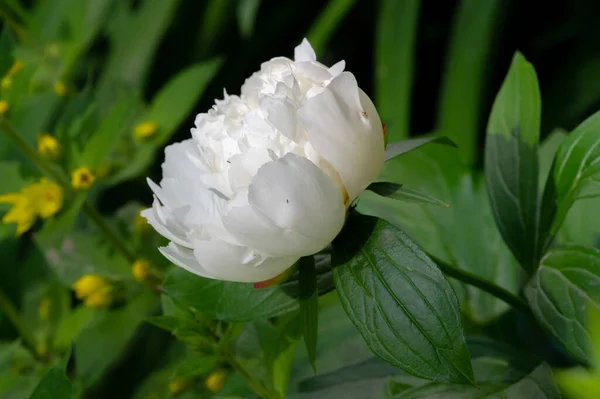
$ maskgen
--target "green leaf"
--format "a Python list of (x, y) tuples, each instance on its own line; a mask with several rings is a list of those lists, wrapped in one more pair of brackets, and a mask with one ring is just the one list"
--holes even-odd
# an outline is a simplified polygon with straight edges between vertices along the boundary
[(436, 397), (447, 399), (495, 399), (499, 398), (508, 399), (560, 399), (561, 396), (552, 378), (552, 370), (547, 364), (543, 364), (534, 369), (531, 373), (509, 383), (505, 381), (507, 375), (511, 374), (510, 365), (499, 359), (482, 357), (474, 361), (474, 366), (479, 384), (478, 390), (472, 387), (449, 385), (444, 385), (437, 383), (431, 383), (407, 388), (404, 384), (396, 390), (396, 395), (389, 395), (388, 399), (426, 399)]
[(558, 340), (575, 357), (579, 360), (587, 363), (591, 363), (590, 352), (591, 347), (590, 334), (587, 325), (587, 317), (590, 310), (600, 311), (600, 291), (598, 287), (600, 283), (600, 253), (596, 250), (576, 245), (552, 249), (541, 261), (539, 268), (526, 287), (525, 294), (535, 316), (542, 326)]
[(111, 109), (106, 117), (102, 119), (98, 128), (87, 141), (81, 159), (82, 164), (77, 166), (86, 166), (92, 168), (97, 168), (111, 153), (117, 146), (123, 134), (130, 126), (134, 114), (137, 110), (138, 100), (135, 96), (127, 96), (127, 98), (122, 99)]
[(307, 33), (307, 37), (316, 53), (318, 55), (322, 54), (329, 40), (344, 17), (351, 9), (356, 0), (329, 0), (323, 8), (321, 12), (312, 25), (309, 32)]
[[(272, 384), (275, 391), (277, 391), (282, 397), (286, 397), (289, 381), (291, 371), (295, 357), (297, 343), (303, 329), (303, 319), (301, 313), (297, 313), (290, 317), (283, 316), (278, 322), (275, 339), (273, 340), (273, 344), (267, 346), (265, 350), (267, 362), (271, 365)], [(315, 359), (311, 359), (311, 366), (315, 363)]]
[(528, 271), (537, 264), (537, 219), (538, 197), (538, 144), (540, 132), (541, 102), (537, 78), (534, 68), (520, 53), (516, 53), (508, 73), (494, 102), (488, 124), (485, 152), (485, 173), (491, 205), (497, 225), (505, 241), (515, 256)]
[(239, 29), (243, 38), (247, 39), (251, 37), (253, 33), (255, 22), (259, 7), (261, 3), (261, 0), (238, 0), (237, 13), (238, 23)]
[(381, 196), (408, 202), (412, 202), (422, 204), (430, 204), (439, 205), (447, 207), (451, 207), (449, 205), (433, 197), (415, 190), (396, 183), (382, 182), (376, 182), (370, 184), (367, 189)]
[(107, 60), (98, 84), (98, 97), (103, 109), (110, 99), (116, 86), (123, 85), (130, 88), (142, 88), (150, 70), (149, 65), (160, 43), (161, 39), (174, 15), (181, 0), (166, 0), (157, 2), (152, 0), (144, 0), (133, 10), (128, 2), (116, 1), (112, 10), (114, 17), (110, 19), (110, 24), (107, 28), (111, 43), (111, 52)]
[(382, 121), (386, 124), (388, 141), (393, 143), (409, 136), (410, 114), (412, 101), (411, 94), (412, 90), (415, 48), (420, 4), (420, 0), (407, 0), (403, 1), (391, 0), (384, 0), (379, 2), (376, 45), (376, 67), (375, 71), (376, 87), (376, 104)]
[(385, 221), (363, 216), (354, 216), (355, 220), (349, 220), (348, 225), (334, 243), (333, 264), (338, 266), (334, 268), (334, 280), (344, 308), (372, 351), (383, 359), (413, 375), (423, 378), (448, 383), (475, 384), (469, 353), (464, 338), (459, 304), (454, 292), (438, 268), (408, 236)]
[(81, 332), (75, 342), (76, 374), (87, 388), (97, 382), (111, 364), (118, 360), (140, 324), (156, 305), (156, 298), (153, 293), (145, 291), (120, 308), (106, 312), (97, 318)]
[(554, 159), (546, 184), (542, 201), (539, 232), (540, 231), (539, 249), (541, 254), (548, 248), (564, 221), (569, 210), (577, 199), (584, 197), (590, 198), (599, 195), (600, 191), (598, 186), (597, 175), (600, 170), (600, 112), (597, 112), (575, 128), (560, 145)]
[[(449, 204), (450, 208), (431, 205), (402, 202), (378, 196), (369, 191), (362, 192), (356, 210), (361, 213), (382, 218), (403, 230), (430, 254), (442, 260), (497, 284), (516, 294), (519, 288), (519, 266), (497, 230), (490, 207), (483, 176), (470, 172), (460, 161), (457, 151), (448, 151), (444, 146), (426, 146), (386, 163), (378, 180), (401, 183), (432, 195)], [(503, 302), (481, 290), (450, 280), (451, 284), (459, 296), (463, 312), (476, 323), (488, 323), (507, 310), (508, 306)]]
[(181, 323), (180, 318), (173, 316), (155, 316), (146, 318), (146, 321), (153, 325), (166, 331), (172, 332), (173, 331), (180, 327)]
[(185, 378), (199, 376), (207, 373), (217, 366), (218, 362), (218, 358), (214, 357), (204, 357), (200, 358), (192, 358), (184, 360), (178, 365), (173, 374), (173, 379), (178, 377)]
[[(298, 300), (299, 292), (297, 276), (293, 276), (283, 284), (257, 289), (252, 284), (228, 282), (204, 278), (193, 274), (177, 266), (167, 277), (163, 285), (163, 291), (175, 300), (192, 307), (200, 312), (220, 320), (229, 321), (248, 321), (263, 318), (274, 317), (298, 309)], [(330, 263), (325, 262), (317, 265), (318, 283), (319, 291), (322, 292), (330, 287), (332, 278)]]
[(481, 107), (485, 104), (482, 100), (482, 91), (486, 82), (488, 64), (492, 59), (494, 44), (494, 35), (502, 21), (502, 13), (505, 8), (502, 0), (461, 0), (456, 9), (450, 34), (451, 38), (448, 46), (439, 102), (437, 130), (442, 134), (446, 135), (458, 145), (462, 161), (469, 165), (475, 163), (477, 139), (480, 127)]
[(385, 153), (385, 159), (386, 161), (414, 150), (429, 143), (435, 143), (447, 145), (454, 147), (457, 145), (449, 139), (445, 137), (423, 137), (421, 138), (408, 139), (389, 144), (386, 148)]
[(299, 298), (300, 310), (302, 318), (303, 332), (303, 336), (309, 359), (312, 367), (316, 372), (316, 353), (318, 334), (318, 295), (317, 276), (315, 266), (315, 261), (313, 256), (309, 256), (300, 258), (299, 267)]
[(98, 315), (98, 314), (95, 310), (87, 308), (83, 306), (79, 306), (74, 309), (65, 317), (61, 319), (55, 332), (52, 347), (56, 349), (61, 350), (68, 348), (78, 336)]
[(148, 140), (142, 140), (138, 145), (134, 159), (129, 162), (115, 175), (108, 180), (112, 184), (135, 177), (143, 173), (152, 164), (156, 152), (171, 136), (192, 110), (201, 95), (219, 69), (222, 62), (222, 59), (215, 59), (189, 67), (175, 76), (157, 93), (142, 120), (152, 122), (157, 125), (156, 135)]
[(70, 399), (75, 397), (75, 391), (70, 380), (66, 377), (66, 370), (70, 354), (70, 350), (58, 364), (50, 368), (44, 376), (32, 394), (30, 399)]

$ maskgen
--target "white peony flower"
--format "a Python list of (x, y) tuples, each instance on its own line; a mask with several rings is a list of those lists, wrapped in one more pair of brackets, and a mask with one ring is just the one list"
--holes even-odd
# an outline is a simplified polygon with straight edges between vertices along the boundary
[(295, 50), (295, 61), (281, 57), (264, 63), (242, 86), (240, 96), (224, 95), (209, 112), (197, 115), (190, 139), (168, 146), (160, 185), (147, 181), (156, 197), (152, 207), (141, 213), (157, 231), (172, 242), (159, 249), (171, 262), (197, 275), (215, 279), (243, 282), (259, 282), (275, 277), (294, 264), (300, 257), (313, 254), (325, 248), (342, 229), (349, 204), (365, 189), (381, 170), (384, 160), (384, 140), (381, 121), (371, 100), (358, 86), (353, 74), (344, 71), (344, 61), (329, 68), (316, 61), (315, 53), (306, 39)]

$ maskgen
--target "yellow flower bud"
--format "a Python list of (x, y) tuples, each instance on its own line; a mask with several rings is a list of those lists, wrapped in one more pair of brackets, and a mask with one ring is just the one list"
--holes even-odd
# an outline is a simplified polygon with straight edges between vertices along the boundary
[(97, 275), (91, 274), (87, 274), (78, 279), (72, 286), (78, 299), (83, 299), (89, 296), (95, 292), (103, 288), (109, 284), (107, 280), (103, 277)]
[(222, 369), (221, 370), (217, 370), (213, 372), (206, 378), (205, 385), (209, 391), (214, 393), (218, 392), (222, 389), (229, 374), (228, 370)]
[(141, 208), (136, 214), (134, 221), (134, 232), (140, 235), (143, 235), (148, 233), (152, 231), (152, 229), (148, 222), (147, 222), (146, 218), (142, 217), (140, 213), (140, 211), (146, 208)]
[(15, 76), (16, 74), (22, 70), (25, 66), (25, 64), (21, 61), (16, 59), (8, 72), (6, 76), (11, 77)]
[(7, 113), (10, 107), (8, 103), (9, 102), (4, 101), (0, 101), (0, 116), (1, 116)]
[(141, 139), (150, 137), (155, 134), (155, 133), (157, 129), (157, 125), (153, 122), (150, 121), (148, 122), (141, 123), (136, 126), (134, 130), (134, 134), (136, 137)]
[(81, 167), (74, 170), (71, 175), (71, 183), (74, 189), (87, 189), (93, 185), (95, 178), (92, 172), (89, 168), (85, 167)]
[(46, 219), (54, 215), (62, 208), (63, 200), (63, 195), (62, 188), (57, 184), (43, 177), (38, 183), (29, 186), (22, 190), (24, 195), (34, 202), (36, 210), (40, 217)]
[(65, 83), (61, 81), (56, 81), (53, 86), (55, 94), (58, 96), (65, 96), (67, 93), (67, 87)]
[(5, 214), (2, 220), (2, 223), (7, 224), (17, 224), (16, 235), (20, 236), (32, 227), (37, 217), (37, 213), (34, 201), (22, 193), (9, 193), (11, 194), (0, 195), (0, 203), (12, 204), (12, 208)]
[(39, 133), (37, 136), (37, 149), (40, 154), (46, 158), (55, 160), (59, 158), (61, 154), (61, 146), (59, 142), (56, 138), (49, 134), (45, 133)]
[(45, 321), (49, 319), (50, 315), (51, 308), (52, 302), (50, 298), (48, 297), (44, 297), (41, 301), (39, 307), (39, 315), (40, 319)]
[(2, 79), (0, 83), (0, 88), (3, 90), (7, 90), (11, 88), (12, 86), (12, 78), (7, 76), (3, 78)]
[(137, 281), (141, 282), (147, 280), (151, 272), (151, 266), (148, 261), (141, 259), (137, 259), (132, 266), (132, 273)]
[(178, 377), (170, 382), (169, 385), (169, 389), (172, 394), (178, 394), (180, 393), (192, 385), (192, 380), (181, 377)]
[(99, 308), (106, 307), (112, 304), (114, 300), (114, 291), (112, 286), (108, 285), (95, 291), (84, 299), (84, 306), (91, 308)]

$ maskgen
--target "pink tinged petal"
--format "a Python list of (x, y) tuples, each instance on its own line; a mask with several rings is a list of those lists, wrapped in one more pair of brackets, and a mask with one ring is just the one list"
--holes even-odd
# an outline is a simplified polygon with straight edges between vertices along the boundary
[(319, 94), (309, 99), (303, 107), (298, 110), (299, 119), (306, 129), (309, 140), (315, 149), (319, 153), (336, 168), (348, 193), (350, 201), (356, 198), (372, 181), (378, 174), (383, 166), (384, 160), (384, 139), (381, 121), (376, 109), (370, 99), (358, 86), (356, 80), (350, 72), (343, 72), (337, 77)]
[(294, 53), (294, 62), (305, 61), (316, 61), (316, 54), (314, 50), (306, 38), (304, 38), (301, 44), (296, 47)]
[(225, 227), (240, 243), (272, 256), (299, 257), (316, 253), (328, 245), (341, 230), (345, 217), (345, 208), (342, 194), (329, 177), (310, 161), (293, 153), (290, 153), (279, 159), (268, 163), (260, 168), (249, 188), (248, 198), (249, 206), (233, 208), (223, 220)]
[(202, 267), (201, 271), (205, 270), (213, 278), (226, 281), (245, 282), (257, 282), (270, 279), (280, 274), (290, 267), (299, 259), (295, 257), (252, 257), (252, 251), (248, 248), (241, 246), (233, 245), (217, 239), (207, 241), (196, 241), (194, 244), (194, 253), (196, 260)]

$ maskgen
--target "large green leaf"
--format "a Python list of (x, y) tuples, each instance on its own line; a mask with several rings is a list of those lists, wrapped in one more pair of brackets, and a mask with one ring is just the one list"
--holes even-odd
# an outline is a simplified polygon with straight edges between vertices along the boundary
[[(172, 298), (196, 309), (201, 312), (221, 320), (230, 321), (248, 321), (261, 318), (272, 317), (298, 309), (298, 300), (299, 292), (297, 275), (283, 284), (262, 288), (255, 288), (253, 284), (228, 282), (204, 278), (193, 274), (181, 268), (175, 268), (166, 279), (163, 285), (164, 292)], [(323, 292), (330, 287), (332, 277), (329, 264), (317, 262), (317, 279), (319, 291)]]
[(538, 192), (538, 144), (540, 132), (541, 105), (540, 94), (535, 70), (520, 53), (516, 53), (508, 73), (495, 100), (488, 123), (485, 153), (485, 173), (492, 210), (499, 229), (506, 243), (524, 267), (529, 270), (537, 263), (537, 224)]
[(376, 56), (376, 67), (375, 71), (376, 87), (376, 102), (381, 119), (387, 125), (387, 133), (389, 142), (394, 142), (409, 136), (412, 85), (413, 81), (412, 76), (414, 65), (414, 57), (420, 4), (420, 0), (399, 1), (395, 0), (384, 0), (379, 2), (377, 25)]
[(475, 384), (469, 353), (464, 340), (459, 304), (454, 292), (438, 268), (408, 236), (387, 222), (364, 216), (355, 216), (334, 243), (333, 263), (335, 283), (345, 310), (373, 352), (385, 360), (409, 373), (419, 377), (447, 383)]
[(156, 298), (152, 292), (145, 291), (121, 308), (106, 312), (91, 323), (80, 333), (75, 342), (76, 375), (88, 387), (97, 382), (111, 364), (115, 362), (122, 354), (140, 324), (157, 303)]
[[(391, 181), (404, 184), (433, 196), (450, 205), (450, 209), (434, 205), (407, 203), (384, 198), (367, 191), (359, 197), (357, 210), (363, 213), (383, 218), (406, 232), (429, 253), (440, 259), (495, 283), (514, 293), (518, 292), (519, 278), (519, 266), (498, 232), (493, 219), (483, 178), (479, 175), (473, 176), (460, 163), (457, 152), (449, 147), (433, 145), (420, 148), (388, 162), (378, 180)], [(487, 323), (508, 309), (508, 305), (494, 297), (472, 286), (464, 286), (452, 279), (453, 286), (462, 299), (463, 311), (476, 322)]]
[(600, 112), (597, 112), (575, 128), (560, 145), (555, 156), (544, 191), (542, 202), (540, 221), (540, 236), (539, 245), (541, 253), (547, 249), (563, 223), (569, 210), (577, 199), (597, 197), (600, 193), (597, 179), (597, 175), (600, 170)]
[(546, 364), (542, 364), (530, 373), (515, 381), (506, 381), (512, 371), (509, 364), (502, 360), (482, 357), (476, 360), (473, 365), (476, 371), (476, 376), (479, 383), (478, 390), (472, 387), (456, 386), (450, 386), (437, 383), (432, 383), (405, 389), (405, 381), (401, 381), (400, 387), (390, 388), (394, 394), (388, 396), (388, 399), (428, 399), (433, 398), (458, 399), (560, 399), (561, 396), (553, 380), (551, 368)]
[(67, 364), (70, 356), (70, 351), (64, 357), (62, 361), (56, 365), (50, 368), (41, 380), (30, 398), (33, 399), (71, 399), (75, 397), (75, 391), (70, 380), (67, 378), (66, 373)]
[(587, 363), (591, 362), (590, 353), (591, 344), (589, 332), (587, 328), (587, 317), (590, 307), (600, 312), (600, 253), (596, 250), (580, 246), (568, 246), (551, 250), (541, 261), (539, 268), (528, 284), (525, 291), (529, 303), (535, 316), (542, 326), (554, 336), (576, 358)]

